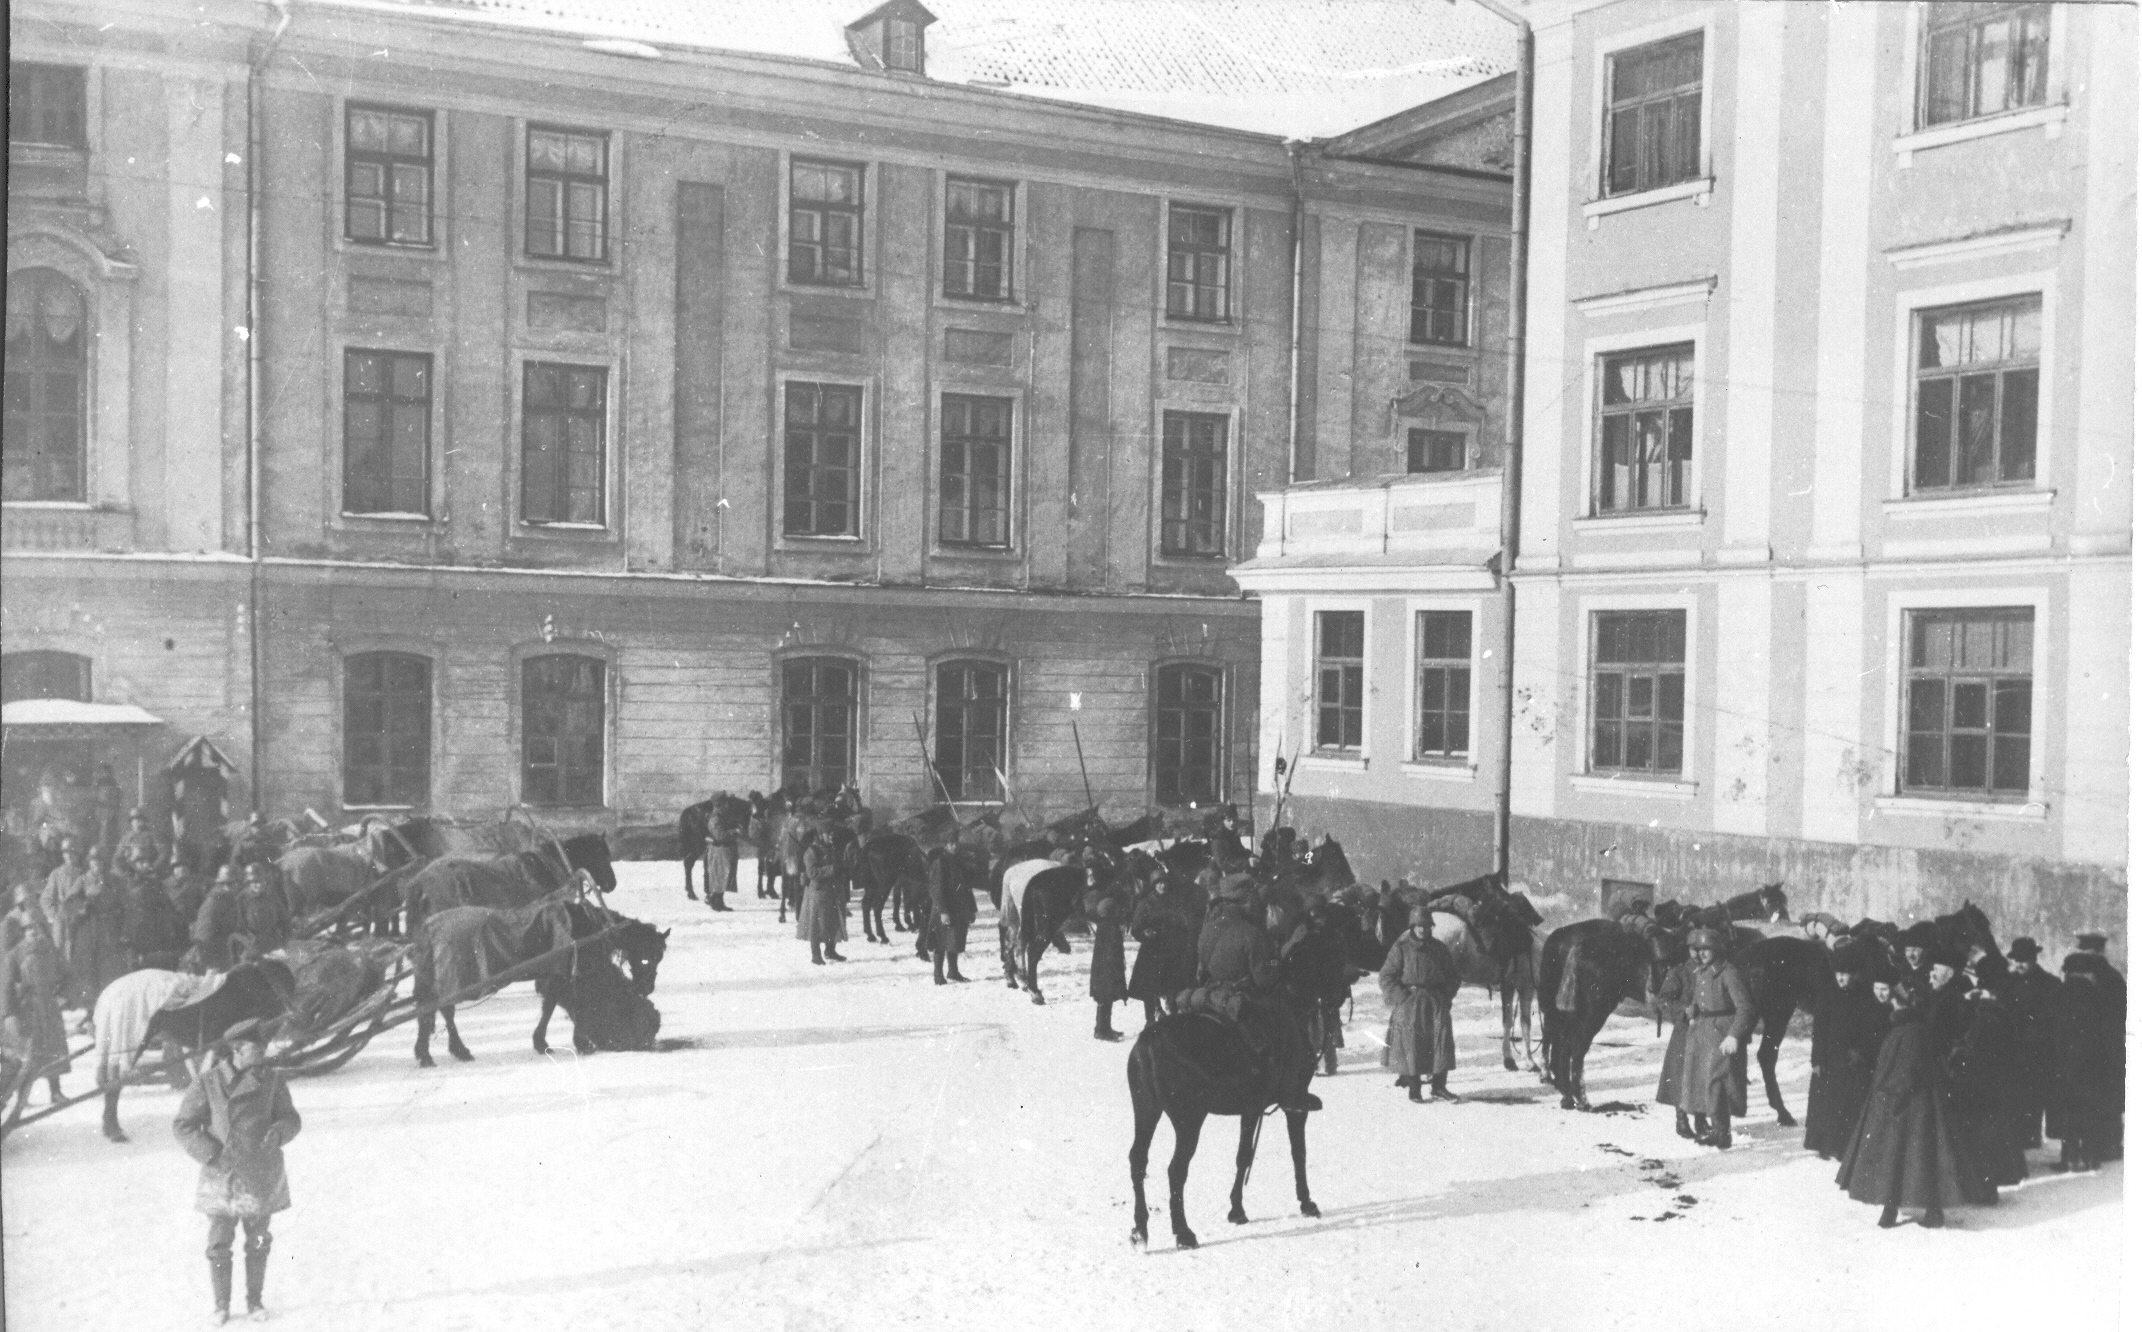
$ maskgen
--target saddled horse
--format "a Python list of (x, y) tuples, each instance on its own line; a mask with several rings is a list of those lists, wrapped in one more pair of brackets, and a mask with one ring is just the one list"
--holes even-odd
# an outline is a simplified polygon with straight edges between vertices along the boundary
[(1773, 882), (1751, 891), (1735, 895), (1723, 902), (1699, 907), (1668, 901), (1658, 903), (1650, 909), (1650, 915), (1664, 929), (1681, 931), (1699, 927), (1723, 930), (1735, 923), (1744, 921), (1779, 922), (1789, 921), (1788, 901), (1782, 882)]
[(100, 993), (92, 1019), (99, 1052), (99, 1081), (104, 1091), (103, 1132), (113, 1143), (127, 1140), (118, 1122), (118, 1105), (126, 1076), (151, 1046), (163, 1046), (167, 1059), (176, 1052), (197, 1053), (215, 1044), (229, 1027), (249, 1019), (276, 1021), (288, 1012), (297, 989), (292, 971), (280, 961), (264, 959), (235, 966), (203, 997), (167, 1008), (162, 1005), (202, 991), (212, 980), (167, 971), (141, 970), (118, 977)]
[[(1185, 1217), (1184, 1195), (1189, 1165), (1196, 1151), (1205, 1119), (1211, 1115), (1239, 1116), (1240, 1131), (1229, 1219), (1234, 1224), (1248, 1223), (1242, 1196), (1256, 1152), (1263, 1115), (1275, 1104), (1272, 1091), (1237, 1028), (1211, 1014), (1201, 1011), (1167, 1015), (1145, 1025), (1129, 1052), (1127, 1075), (1134, 1115), (1134, 1139), (1128, 1154), (1134, 1199), (1133, 1246), (1147, 1244), (1149, 1216), (1144, 1185), (1151, 1141), (1163, 1114), (1171, 1121), (1175, 1146), (1168, 1168), (1170, 1224), (1179, 1248), (1195, 1248), (1199, 1244)], [(1306, 1111), (1289, 1110), (1285, 1113), (1300, 1214), (1314, 1218), (1321, 1213), (1310, 1195), (1306, 1170)]]
[[(369, 820), (362, 835), (353, 841), (335, 845), (296, 845), (283, 852), (277, 863), (294, 921), (303, 925), (323, 911), (333, 914), (311, 927), (316, 928), (353, 918), (367, 921), (376, 936), (391, 931), (397, 900), (388, 877), (421, 861), (410, 839), (395, 825)], [(364, 896), (362, 904), (352, 900)]]
[(1542, 1053), (1547, 1065), (1547, 1079), (1561, 1092), (1561, 1108), (1590, 1110), (1584, 1087), (1584, 1064), (1590, 1045), (1605, 1022), (1624, 999), (1642, 1000), (1657, 989), (1666, 964), (1664, 932), (1646, 917), (1633, 916), (1620, 920), (1590, 919), (1557, 929), (1544, 940), (1538, 972), (1538, 990), (1542, 1019)]
[[(693, 867), (710, 859), (710, 834), (717, 824), (744, 831), (745, 837), (755, 809), (752, 801), (722, 793), (683, 808), (678, 817), (678, 838), (686, 892), (690, 900), (700, 900), (693, 884)], [(711, 896), (710, 869), (702, 867), (701, 879)]]
[(560, 888), (578, 872), (585, 870), (593, 882), (605, 891), (614, 891), (617, 883), (607, 841), (600, 832), (571, 836), (561, 843), (566, 858), (562, 865), (554, 849), (532, 850), (489, 856), (444, 856), (418, 868), (403, 878), (402, 894), (411, 938), (428, 914), (463, 906), (514, 907), (528, 904)]
[(1501, 1051), (1505, 1070), (1517, 1071), (1516, 1050), (1521, 1038), (1527, 1068), (1540, 1071), (1533, 1052), (1532, 1018), (1541, 941), (1535, 927), (1540, 919), (1523, 895), (1506, 893), (1493, 874), (1434, 892), (1426, 903), (1433, 914), (1432, 931), (1453, 955), (1463, 983), (1480, 985), (1501, 1000), (1502, 1028)]
[[(450, 1054), (463, 1062), (474, 1058), (460, 1038), (454, 1019), (454, 1005), (522, 980), (567, 982), (544, 993), (545, 1004), (532, 1041), (539, 1054), (548, 1050), (544, 1037), (553, 1008), (565, 1004), (576, 1025), (576, 1047), (580, 1045), (579, 1017), (570, 1006), (577, 992), (570, 983), (577, 969), (607, 963), (611, 951), (629, 947), (633, 971), (650, 992), (666, 939), (664, 934), (578, 901), (548, 899), (509, 909), (474, 906), (448, 908), (424, 920), (411, 944), (417, 1012), (416, 1061), (421, 1068), (434, 1066), (428, 1049), (436, 1017), (444, 1020)], [(609, 943), (582, 959), (583, 948), (562, 951), (614, 929)], [(541, 966), (507, 975), (547, 957)]]
[(999, 944), (1007, 988), (1026, 988), (1036, 1006), (1046, 1003), (1038, 986), (1038, 964), (1044, 952), (1052, 945), (1064, 954), (1071, 951), (1063, 930), (1067, 922), (1079, 911), (1081, 900), (1092, 883), (1087, 867), (1080, 864), (1059, 865), (1046, 859), (1024, 860), (1008, 868), (1003, 876), (999, 908)]

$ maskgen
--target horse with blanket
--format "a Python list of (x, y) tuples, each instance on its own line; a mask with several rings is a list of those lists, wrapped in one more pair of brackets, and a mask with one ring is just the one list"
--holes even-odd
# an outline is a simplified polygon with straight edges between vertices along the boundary
[(113, 1142), (128, 1141), (117, 1120), (121, 1090), (143, 1054), (154, 1045), (163, 1048), (167, 1071), (177, 1080), (183, 1077), (182, 1054), (201, 1052), (216, 1043), (228, 1028), (243, 1020), (278, 1020), (288, 1012), (296, 992), (296, 976), (282, 961), (264, 959), (205, 976), (145, 968), (119, 976), (100, 992), (91, 1016), (98, 1057), (98, 1083), (104, 1094), (103, 1133)]
[(614, 891), (617, 883), (606, 839), (599, 832), (574, 836), (561, 843), (563, 863), (556, 850), (548, 848), (490, 855), (448, 855), (432, 861), (411, 872), (403, 879), (403, 900), (412, 938), (428, 915), (454, 907), (477, 906), (500, 908), (524, 906), (561, 888), (583, 870), (602, 891)]

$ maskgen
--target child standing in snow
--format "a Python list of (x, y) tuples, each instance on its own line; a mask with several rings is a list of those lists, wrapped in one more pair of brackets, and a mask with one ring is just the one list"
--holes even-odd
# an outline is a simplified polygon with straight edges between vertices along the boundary
[(267, 1317), (262, 1301), (272, 1214), (291, 1205), (281, 1147), (296, 1136), (302, 1127), (281, 1074), (261, 1066), (265, 1053), (265, 1035), (259, 1019), (249, 1019), (228, 1028), (204, 1072), (187, 1092), (173, 1126), (181, 1146), (202, 1165), (195, 1206), (210, 1218), (208, 1252), (215, 1303), (213, 1321), (219, 1325), (228, 1319), (232, 1278), (232, 1242), (241, 1223), (245, 1232), (247, 1314), (257, 1322)]

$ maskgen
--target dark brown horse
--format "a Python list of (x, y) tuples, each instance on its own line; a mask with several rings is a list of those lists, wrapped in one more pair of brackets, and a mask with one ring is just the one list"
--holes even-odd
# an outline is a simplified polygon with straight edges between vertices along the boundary
[(1584, 1064), (1590, 1045), (1605, 1022), (1624, 999), (1642, 1000), (1657, 989), (1669, 960), (1670, 938), (1647, 918), (1629, 917), (1622, 921), (1593, 919), (1563, 927), (1548, 935), (1542, 950), (1538, 991), (1542, 1020), (1542, 1052), (1547, 1064), (1547, 1078), (1560, 1092), (1563, 1109), (1591, 1109), (1584, 1088)]
[[(1195, 1248), (1199, 1244), (1185, 1217), (1184, 1195), (1189, 1165), (1196, 1151), (1205, 1119), (1211, 1115), (1239, 1116), (1240, 1132), (1229, 1220), (1237, 1225), (1248, 1222), (1242, 1196), (1254, 1160), (1263, 1116), (1275, 1105), (1272, 1094), (1235, 1027), (1205, 1012), (1186, 1012), (1147, 1023), (1129, 1053), (1127, 1074), (1134, 1115), (1134, 1139), (1128, 1156), (1134, 1196), (1133, 1245), (1147, 1244), (1149, 1215), (1144, 1185), (1150, 1145), (1161, 1116), (1167, 1115), (1176, 1140), (1168, 1168), (1170, 1224), (1179, 1248)], [(1303, 1216), (1321, 1215), (1309, 1192), (1306, 1168), (1306, 1111), (1285, 1111), (1299, 1207)]]
[[(549, 899), (518, 908), (454, 907), (425, 919), (411, 943), (417, 1018), (416, 1059), (419, 1067), (433, 1067), (429, 1046), (436, 1018), (444, 1018), (449, 1053), (461, 1061), (474, 1059), (455, 1028), (454, 1007), (519, 981), (572, 981), (577, 954), (562, 951), (572, 944), (601, 949), (590, 962), (625, 949), (638, 987), (651, 992), (667, 934), (580, 902)], [(576, 990), (567, 983), (544, 992), (544, 1007), (532, 1042), (539, 1053), (547, 1049), (544, 1037), (553, 1007), (572, 1003)], [(584, 944), (610, 930), (608, 943)]]

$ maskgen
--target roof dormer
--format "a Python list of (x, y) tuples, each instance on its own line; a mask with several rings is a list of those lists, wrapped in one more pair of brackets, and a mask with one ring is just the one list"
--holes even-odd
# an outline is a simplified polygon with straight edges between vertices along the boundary
[(888, 0), (848, 25), (846, 31), (849, 46), (859, 65), (866, 69), (918, 76), (926, 73), (924, 29), (936, 21), (936, 16), (915, 0)]

